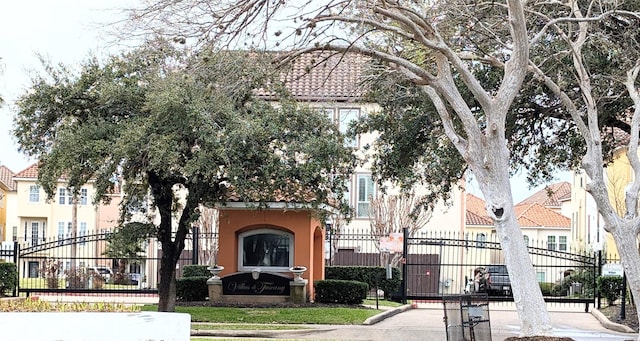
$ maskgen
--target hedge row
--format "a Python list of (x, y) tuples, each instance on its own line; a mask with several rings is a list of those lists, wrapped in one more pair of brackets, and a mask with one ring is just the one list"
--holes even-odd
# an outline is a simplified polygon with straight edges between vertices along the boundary
[(0, 297), (10, 295), (12, 295), (14, 291), (18, 284), (17, 266), (13, 263), (0, 262)]

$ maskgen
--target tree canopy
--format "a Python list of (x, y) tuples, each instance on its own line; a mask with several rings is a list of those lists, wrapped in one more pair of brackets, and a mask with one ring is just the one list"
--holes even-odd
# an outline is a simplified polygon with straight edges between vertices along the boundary
[[(274, 77), (267, 58), (258, 53), (207, 50), (195, 51), (171, 42), (153, 40), (132, 51), (103, 62), (93, 58), (82, 64), (77, 75), (65, 66), (45, 65), (47, 74), (34, 76), (32, 87), (18, 99), (14, 133), (23, 152), (39, 158), (39, 181), (49, 196), (54, 194), (57, 180), (64, 176), (70, 188), (76, 191), (91, 179), (95, 181), (95, 201), (106, 199), (115, 182), (120, 182), (125, 195), (122, 205), (122, 221), (129, 219), (127, 207), (148, 201), (159, 218), (157, 236), (162, 248), (159, 310), (173, 311), (175, 303), (175, 266), (192, 222), (198, 218), (198, 207), (233, 200), (242, 200), (261, 203), (273, 201), (276, 193), (285, 201), (306, 203), (310, 209), (319, 210), (323, 205), (340, 203), (344, 184), (343, 179), (351, 170), (354, 161), (351, 151), (344, 147), (344, 138), (324, 114), (301, 106), (290, 98)], [(256, 97), (254, 90), (259, 88), (280, 96), (277, 105)]]
[[(249, 45), (263, 43), (291, 47), (292, 52), (282, 60), (286, 62), (301, 54), (316, 50), (349, 51), (372, 57), (412, 84), (431, 100), (437, 120), (425, 120), (423, 115), (410, 123), (422, 119), (424, 128), (443, 132), (478, 181), (487, 203), (487, 213), (494, 221), (512, 280), (515, 299), (525, 335), (546, 334), (551, 332), (550, 322), (514, 213), (509, 177), (515, 159), (534, 170), (533, 178), (547, 178), (554, 167), (575, 167), (583, 153), (588, 154), (594, 177), (600, 179), (610, 147), (601, 147), (603, 127), (630, 127), (621, 110), (630, 104), (620, 78), (625, 73), (614, 70), (617, 64), (635, 65), (637, 49), (626, 58), (624, 42), (637, 36), (636, 21), (639, 12), (636, 2), (567, 1), (531, 2), (508, 0), (502, 2), (448, 1), (363, 1), (333, 0), (299, 3), (240, 0), (235, 2), (190, 0), (181, 2), (160, 1), (135, 13), (135, 22), (147, 31), (202, 40), (208, 36)], [(436, 138), (425, 141), (411, 157), (428, 165), (435, 162), (420, 152), (430, 153), (437, 144)], [(403, 160), (391, 150), (389, 165), (411, 165), (413, 161)], [(390, 166), (387, 171), (390, 176), (409, 175), (408, 168), (392, 171)], [(420, 126), (406, 128), (415, 137), (421, 137)], [(455, 164), (448, 168), (456, 173), (462, 168)], [(403, 136), (388, 128), (389, 136)], [(439, 160), (434, 163), (440, 168), (445, 161)], [(597, 83), (600, 91), (592, 91)]]

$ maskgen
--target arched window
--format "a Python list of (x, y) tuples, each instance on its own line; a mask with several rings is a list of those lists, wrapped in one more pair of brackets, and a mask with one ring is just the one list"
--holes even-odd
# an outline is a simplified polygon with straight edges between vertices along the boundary
[(257, 268), (260, 268), (266, 271), (287, 271), (293, 264), (293, 235), (287, 232), (275, 229), (269, 229), (265, 228), (248, 231), (240, 234), (238, 240), (239, 260), (238, 271), (250, 271)]

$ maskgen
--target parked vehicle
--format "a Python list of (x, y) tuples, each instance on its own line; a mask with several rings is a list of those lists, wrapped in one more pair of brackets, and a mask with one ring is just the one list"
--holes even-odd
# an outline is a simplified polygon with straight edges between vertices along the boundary
[(509, 276), (506, 265), (500, 264), (496, 264), (492, 265), (488, 265), (486, 268), (487, 277), (488, 281), (488, 293), (491, 295), (501, 295), (510, 296), (512, 293), (512, 289)]
[(109, 281), (113, 275), (113, 274), (112, 270), (108, 267), (102, 266), (95, 266), (91, 267), (88, 267), (87, 270), (98, 274), (103, 277), (105, 281)]

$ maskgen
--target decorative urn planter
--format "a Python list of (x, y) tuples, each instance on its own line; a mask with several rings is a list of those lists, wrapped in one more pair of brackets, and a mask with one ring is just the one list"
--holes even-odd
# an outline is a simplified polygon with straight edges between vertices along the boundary
[(307, 269), (306, 267), (302, 266), (293, 266), (288, 270), (294, 274), (294, 281), (301, 281), (303, 280), (302, 275)]
[(211, 279), (218, 280), (220, 279), (219, 274), (220, 272), (224, 270), (224, 267), (219, 265), (215, 265), (207, 268), (207, 270), (211, 272), (213, 276)]

